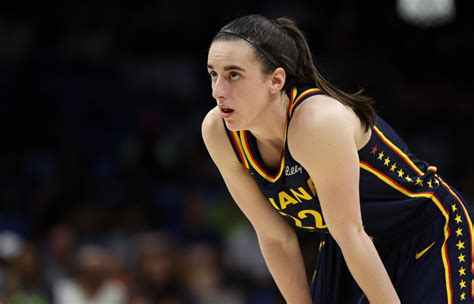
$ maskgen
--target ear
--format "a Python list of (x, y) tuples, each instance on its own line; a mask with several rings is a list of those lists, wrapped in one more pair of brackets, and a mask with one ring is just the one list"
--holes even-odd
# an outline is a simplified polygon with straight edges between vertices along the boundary
[(280, 67), (277, 67), (273, 72), (269, 80), (270, 80), (270, 92), (273, 94), (277, 93), (282, 90), (285, 84), (286, 80), (286, 73), (284, 69)]

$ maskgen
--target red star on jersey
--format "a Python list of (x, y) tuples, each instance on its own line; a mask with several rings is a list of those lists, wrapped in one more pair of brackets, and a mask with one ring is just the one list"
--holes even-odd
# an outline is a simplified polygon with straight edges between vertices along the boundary
[(378, 150), (377, 146), (373, 146), (375, 147), (372, 147), (371, 152), (371, 154), (376, 154), (377, 149)]

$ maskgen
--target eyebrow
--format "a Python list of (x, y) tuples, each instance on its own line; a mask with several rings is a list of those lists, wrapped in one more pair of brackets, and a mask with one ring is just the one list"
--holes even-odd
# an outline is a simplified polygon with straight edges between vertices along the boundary
[[(236, 65), (230, 65), (228, 66), (224, 66), (224, 71), (235, 70), (244, 71), (246, 70)], [(214, 67), (212, 65), (208, 64), (207, 63), (207, 67), (210, 69), (214, 69)]]

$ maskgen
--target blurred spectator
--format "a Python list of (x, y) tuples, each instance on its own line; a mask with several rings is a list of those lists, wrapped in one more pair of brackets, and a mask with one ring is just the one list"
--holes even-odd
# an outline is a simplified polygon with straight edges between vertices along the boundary
[(79, 249), (75, 264), (74, 274), (71, 278), (61, 279), (55, 283), (53, 294), (55, 304), (123, 304), (127, 303), (127, 295), (125, 290), (121, 283), (110, 277), (107, 266), (109, 257), (106, 250), (96, 245), (85, 245)]
[(22, 247), (19, 253), (11, 261), (10, 269), (7, 268), (6, 283), (6, 289), (4, 303), (7, 304), (46, 304), (50, 303), (50, 294), (48, 289), (42, 276), (41, 268), (37, 251), (33, 244), (25, 243)]
[(15, 232), (7, 230), (3, 231), (0, 231), (0, 303), (5, 300), (7, 293), (11, 291), (11, 282), (8, 280), (9, 276), (16, 275), (15, 270), (16, 270), (13, 266), (15, 260), (21, 252), (24, 244), (23, 239)]
[(183, 282), (185, 286), (191, 294), (193, 299), (193, 303), (200, 304), (218, 304), (222, 303), (231, 304), (241, 304), (245, 303), (245, 296), (241, 290), (229, 286), (226, 280), (226, 274), (222, 265), (220, 250), (211, 243), (201, 242), (186, 245), (183, 251), (183, 257), (180, 269), (182, 270)]
[(66, 224), (59, 224), (52, 227), (49, 231), (42, 250), (41, 260), (42, 262), (45, 277), (46, 281), (49, 286), (54, 286), (57, 281), (68, 278), (72, 273), (73, 262), (75, 251), (75, 236), (72, 228)]
[(151, 303), (155, 304), (181, 304), (190, 303), (185, 287), (179, 280), (180, 248), (175, 239), (168, 232), (162, 231), (150, 231), (137, 234), (135, 242), (135, 257), (132, 264), (132, 286), (131, 304)]

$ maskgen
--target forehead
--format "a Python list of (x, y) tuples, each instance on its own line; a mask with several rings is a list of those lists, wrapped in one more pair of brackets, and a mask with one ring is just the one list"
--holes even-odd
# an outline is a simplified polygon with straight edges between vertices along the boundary
[(254, 50), (252, 46), (244, 40), (238, 39), (239, 40), (221, 41), (216, 41), (212, 43), (209, 49), (208, 58), (208, 65), (212, 65), (214, 68), (218, 68), (221, 66), (233, 64), (242, 65), (246, 65), (255, 64), (256, 60)]

